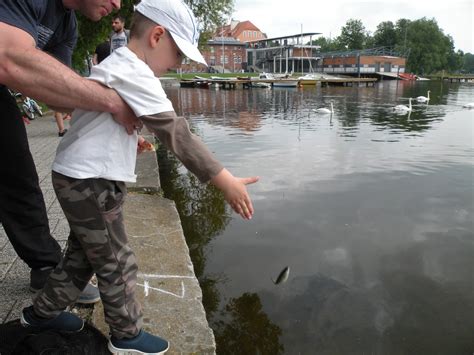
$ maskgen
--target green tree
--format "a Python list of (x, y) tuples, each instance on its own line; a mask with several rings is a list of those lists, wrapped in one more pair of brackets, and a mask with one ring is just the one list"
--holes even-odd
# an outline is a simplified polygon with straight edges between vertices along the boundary
[(428, 74), (445, 69), (449, 70), (449, 64), (448, 60), (454, 53), (454, 44), (452, 38), (444, 34), (442, 29), (440, 29), (435, 19), (430, 19), (423, 18), (410, 22), (406, 28), (407, 47), (411, 49), (407, 64), (409, 70), (419, 74)]
[(396, 22), (395, 29), (395, 50), (404, 55), (408, 55), (409, 51), (407, 44), (408, 33), (408, 29), (411, 23), (411, 21), (406, 19), (400, 19)]
[(465, 53), (463, 59), (463, 64), (462, 71), (465, 73), (474, 73), (474, 55), (470, 53)]
[(387, 22), (382, 22), (378, 25), (373, 37), (374, 46), (378, 47), (385, 46), (390, 47), (394, 47), (397, 43), (397, 32), (394, 23), (390, 21), (385, 21)]
[(199, 20), (201, 28), (200, 45), (205, 44), (215, 30), (223, 24), (225, 24), (232, 13), (234, 8), (234, 0), (185, 0), (185, 1), (193, 11), (195, 15)]
[(348, 49), (361, 49), (365, 48), (366, 43), (368, 35), (363, 24), (361, 20), (351, 19), (346, 22), (346, 25), (341, 28), (341, 33), (337, 40), (340, 44)]
[(316, 45), (321, 47), (320, 52), (324, 53), (325, 52), (335, 51), (337, 50), (344, 49), (344, 47), (341, 47), (340, 43), (335, 40), (333, 40), (329, 38), (323, 37), (321, 37), (317, 39), (312, 41), (312, 45)]

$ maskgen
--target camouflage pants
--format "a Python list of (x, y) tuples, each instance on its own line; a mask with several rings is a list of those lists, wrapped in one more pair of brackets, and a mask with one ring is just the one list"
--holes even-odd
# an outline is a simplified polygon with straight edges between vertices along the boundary
[(49, 318), (57, 315), (75, 301), (94, 273), (97, 275), (99, 289), (104, 309), (106, 321), (110, 327), (112, 335), (119, 338), (136, 336), (142, 325), (141, 307), (135, 296), (137, 265), (135, 256), (128, 243), (123, 221), (122, 206), (126, 193), (125, 183), (101, 179), (75, 179), (53, 172), (52, 179), (56, 195), (70, 225), (70, 232), (67, 249), (63, 260), (52, 273), (41, 293), (34, 299), (34, 310), (40, 316)]

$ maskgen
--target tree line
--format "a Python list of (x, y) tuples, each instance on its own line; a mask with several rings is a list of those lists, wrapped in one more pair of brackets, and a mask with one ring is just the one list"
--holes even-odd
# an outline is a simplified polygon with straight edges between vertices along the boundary
[(351, 18), (341, 29), (341, 34), (335, 38), (321, 37), (312, 41), (312, 44), (321, 46), (321, 52), (353, 50), (360, 50), (379, 47), (388, 47), (399, 53), (403, 53), (407, 59), (407, 71), (422, 75), (444, 71), (452, 73), (474, 73), (474, 55), (470, 53), (465, 53), (461, 50), (455, 51), (453, 38), (439, 27), (436, 20), (423, 17), (417, 20), (399, 19), (395, 24), (391, 21), (381, 22), (373, 34), (366, 30), (361, 20)]

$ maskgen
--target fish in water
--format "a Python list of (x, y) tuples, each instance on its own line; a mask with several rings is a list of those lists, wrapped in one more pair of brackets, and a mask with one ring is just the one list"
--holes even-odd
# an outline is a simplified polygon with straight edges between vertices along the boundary
[(273, 280), (274, 284), (278, 285), (279, 284), (287, 281), (289, 275), (290, 269), (287, 265), (280, 273), (277, 278), (276, 280), (271, 279)]

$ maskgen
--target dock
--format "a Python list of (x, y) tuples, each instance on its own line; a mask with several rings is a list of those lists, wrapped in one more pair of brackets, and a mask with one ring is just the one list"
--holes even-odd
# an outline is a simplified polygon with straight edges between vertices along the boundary
[(455, 82), (474, 82), (474, 75), (470, 74), (471, 75), (468, 74), (464, 75), (432, 75), (428, 76), (430, 79), (435, 80), (448, 81), (452, 83)]
[(204, 87), (212, 85), (218, 85), (224, 89), (235, 89), (240, 86), (244, 89), (252, 88), (252, 84), (260, 84), (264, 83), (269, 84), (273, 87), (276, 86), (286, 86), (290, 87), (291, 83), (296, 82), (298, 87), (305, 86), (316, 86), (319, 82), (321, 86), (337, 85), (342, 86), (354, 86), (362, 84), (366, 86), (373, 86), (379, 80), (376, 78), (355, 78), (350, 77), (344, 78), (327, 78), (323, 77), (308, 81), (295, 78), (269, 79), (262, 79), (256, 78), (252, 79), (248, 78), (238, 78), (236, 79), (232, 78), (228, 79), (224, 78), (220, 79), (205, 78), (180, 80), (180, 85), (183, 87)]

